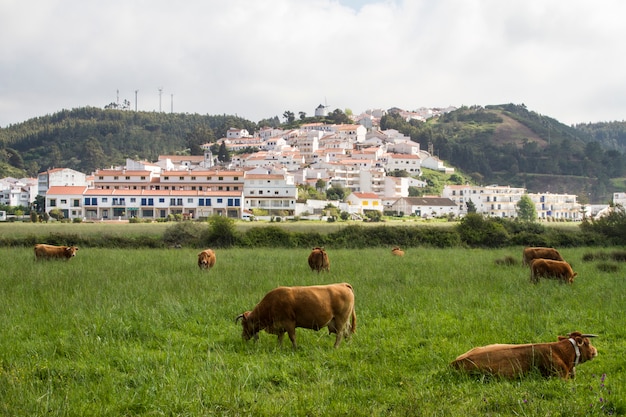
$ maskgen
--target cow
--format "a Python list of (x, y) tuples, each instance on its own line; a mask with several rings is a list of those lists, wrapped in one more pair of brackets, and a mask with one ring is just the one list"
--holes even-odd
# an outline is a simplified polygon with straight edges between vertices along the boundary
[(567, 337), (559, 336), (557, 342), (531, 344), (495, 344), (474, 348), (456, 358), (450, 365), (455, 368), (463, 371), (512, 379), (528, 374), (535, 370), (545, 377), (556, 376), (566, 379), (575, 377), (575, 365), (591, 360), (597, 356), (597, 349), (591, 345), (589, 338), (596, 335), (582, 334), (578, 331), (570, 333)]
[(211, 249), (206, 249), (198, 254), (198, 265), (200, 269), (205, 269), (209, 270), (215, 265), (216, 261), (216, 257), (215, 252)]
[(540, 278), (541, 277), (553, 279), (557, 279), (564, 283), (573, 283), (574, 279), (577, 275), (577, 273), (573, 271), (569, 263), (563, 261), (559, 261), (547, 259), (534, 259), (531, 264), (530, 281), (533, 283), (538, 283)]
[(44, 244), (36, 244), (34, 247), (35, 260), (54, 259), (61, 259), (68, 260), (75, 256), (77, 251), (78, 251), (78, 247), (74, 246), (59, 246)]
[(317, 271), (318, 273), (323, 270), (330, 272), (330, 264), (328, 256), (324, 248), (322, 247), (314, 247), (308, 258), (308, 263), (312, 271)]
[(530, 266), (533, 260), (538, 258), (549, 259), (553, 260), (564, 261), (563, 257), (561, 255), (557, 250), (553, 248), (543, 247), (526, 247), (523, 251), (522, 266)]
[(392, 252), (393, 255), (402, 257), (405, 254), (403, 250), (402, 250), (397, 246), (393, 248), (391, 252)]
[(328, 327), (329, 334), (336, 333), (335, 348), (339, 346), (344, 336), (349, 339), (356, 329), (355, 297), (352, 286), (346, 282), (326, 285), (285, 287), (278, 287), (268, 292), (252, 311), (246, 311), (235, 318), (236, 323), (241, 319), (243, 329), (242, 336), (246, 341), (252, 338), (258, 341), (258, 333), (262, 330), (278, 336), (278, 345), (282, 347), (282, 340), (286, 331), (291, 341), (293, 348), (297, 348), (295, 331), (297, 327), (316, 330)]

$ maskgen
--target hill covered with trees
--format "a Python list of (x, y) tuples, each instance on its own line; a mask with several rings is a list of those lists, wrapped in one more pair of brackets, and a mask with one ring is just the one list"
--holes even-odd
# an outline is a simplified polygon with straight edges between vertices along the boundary
[(530, 111), (523, 105), (500, 105), (463, 107), (440, 117), (430, 119), (425, 122), (404, 120), (398, 113), (385, 115), (381, 121), (381, 129), (396, 129), (420, 143), (421, 149), (429, 149), (430, 144), (436, 156), (471, 176), (477, 183), (522, 186), (533, 192), (576, 193), (583, 202), (609, 202), (612, 192), (624, 190), (624, 180), (618, 180), (626, 174), (626, 158), (622, 152), (626, 147), (626, 123), (620, 122), (567, 126), (552, 118)]

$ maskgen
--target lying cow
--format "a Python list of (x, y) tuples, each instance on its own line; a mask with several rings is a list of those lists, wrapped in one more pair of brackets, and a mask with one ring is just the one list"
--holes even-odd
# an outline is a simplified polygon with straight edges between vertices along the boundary
[(330, 268), (330, 264), (328, 256), (324, 248), (320, 247), (314, 247), (308, 258), (308, 263), (312, 271), (317, 271), (318, 273), (323, 270), (329, 272)]
[(214, 252), (211, 248), (198, 253), (198, 265), (200, 269), (205, 269), (209, 270), (215, 265), (216, 261), (216, 257)]
[(400, 257), (404, 256), (405, 252), (398, 247), (397, 246), (392, 249), (392, 254), (396, 256), (400, 256)]
[(560, 280), (565, 283), (573, 283), (574, 277), (578, 274), (573, 271), (570, 265), (566, 262), (547, 259), (534, 259), (531, 264), (530, 281), (533, 283), (537, 283), (541, 277)]
[(237, 317), (235, 323), (241, 318), (243, 327), (242, 338), (247, 341), (252, 338), (258, 340), (258, 333), (262, 330), (278, 336), (278, 344), (282, 346), (282, 340), (286, 331), (295, 349), (296, 347), (296, 336), (295, 329), (298, 327), (317, 330), (328, 327), (329, 333), (336, 333), (334, 347), (338, 347), (343, 337), (349, 338), (356, 329), (356, 320), (354, 294), (352, 286), (347, 283), (313, 286), (279, 287), (268, 292), (252, 311), (247, 311)]
[(496, 344), (474, 348), (458, 357), (450, 364), (455, 368), (468, 372), (484, 374), (507, 378), (515, 378), (529, 373), (534, 370), (538, 370), (544, 377), (557, 375), (565, 379), (575, 376), (575, 365), (591, 360), (598, 355), (595, 347), (590, 344), (589, 337), (596, 336), (572, 332), (566, 337), (558, 336), (558, 342), (530, 344)]
[(34, 247), (35, 260), (52, 259), (63, 259), (68, 260), (75, 256), (77, 251), (78, 251), (78, 247), (72, 246), (59, 246), (44, 244), (36, 244)]
[(533, 260), (538, 258), (556, 260), (561, 261), (565, 261), (561, 255), (557, 250), (553, 248), (541, 247), (526, 247), (523, 251), (522, 266), (530, 266)]

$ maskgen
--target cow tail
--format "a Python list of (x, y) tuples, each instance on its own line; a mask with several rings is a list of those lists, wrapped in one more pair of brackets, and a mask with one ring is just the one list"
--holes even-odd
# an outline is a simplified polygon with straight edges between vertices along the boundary
[(356, 331), (356, 324), (357, 318), (356, 320), (356, 315), (354, 307), (352, 308), (351, 321), (351, 327), (350, 331), (353, 335)]

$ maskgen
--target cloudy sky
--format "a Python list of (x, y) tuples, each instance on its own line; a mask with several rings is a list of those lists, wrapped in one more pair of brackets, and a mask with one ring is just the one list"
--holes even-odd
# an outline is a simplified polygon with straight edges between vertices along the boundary
[(136, 110), (211, 114), (235, 114), (254, 121), (283, 114), (285, 110), (312, 115), (319, 104), (359, 113), (370, 108), (400, 107), (409, 110), (416, 108), (515, 103), (568, 124), (626, 119), (626, 1), (620, 0), (373, 0), (116, 0), (98, 1), (72, 0), (0, 0), (0, 128), (61, 110), (85, 106), (103, 107), (109, 103), (127, 100)]

